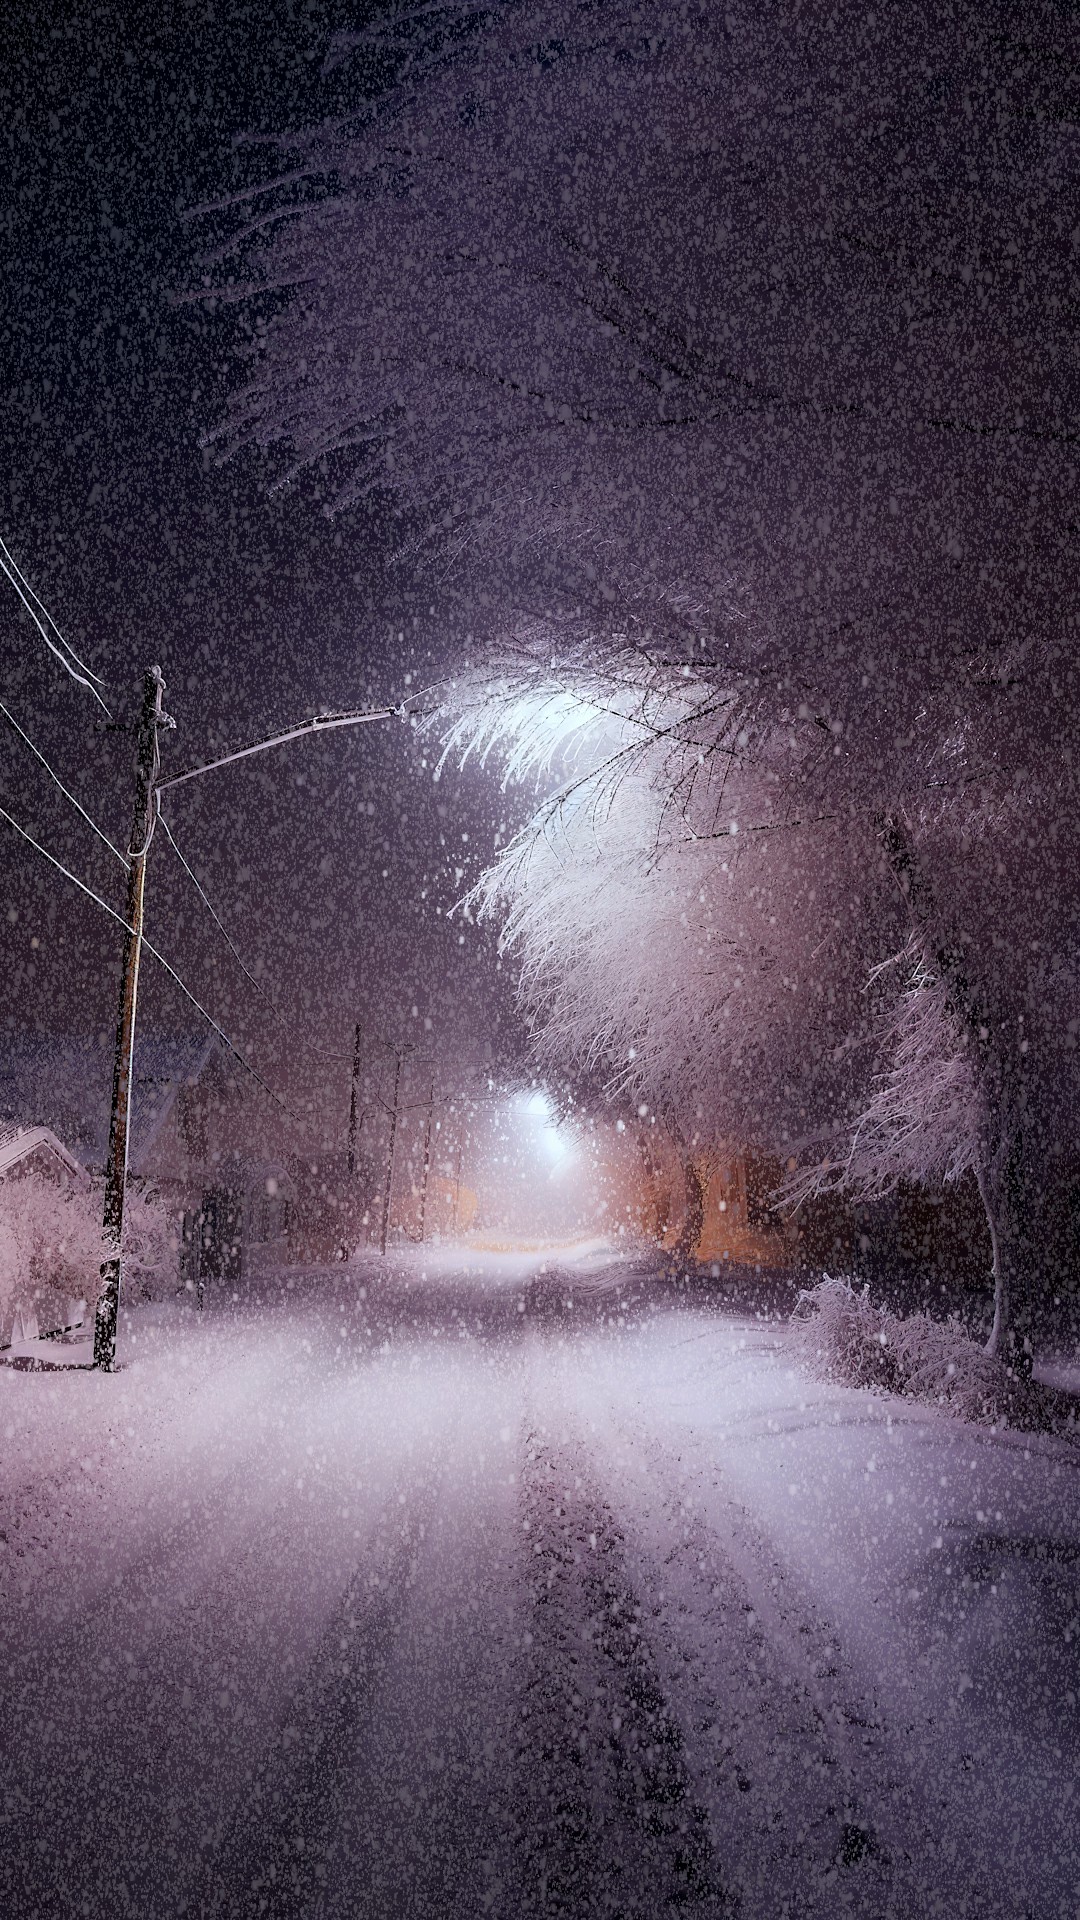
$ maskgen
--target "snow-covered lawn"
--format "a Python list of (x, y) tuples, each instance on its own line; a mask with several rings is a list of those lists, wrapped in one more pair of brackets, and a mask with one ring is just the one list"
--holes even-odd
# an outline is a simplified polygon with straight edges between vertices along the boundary
[(724, 1314), (592, 1249), (517, 1256), (474, 1250), (277, 1277), (263, 1307), (137, 1309), (124, 1324), (119, 1375), (0, 1373), (0, 1622), (5, 1734), (0, 1744), (0, 1911), (17, 1915), (425, 1916), (638, 1915), (1075, 1916), (1080, 1907), (1076, 1772), (1080, 1629), (1080, 1446), (964, 1425), (932, 1409), (817, 1382), (799, 1370), (782, 1324)]

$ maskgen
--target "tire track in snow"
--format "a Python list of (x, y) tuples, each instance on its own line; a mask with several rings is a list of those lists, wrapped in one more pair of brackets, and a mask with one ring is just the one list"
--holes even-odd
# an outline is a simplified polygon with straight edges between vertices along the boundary
[(508, 1811), (520, 1885), (510, 1914), (652, 1920), (677, 1913), (715, 1920), (737, 1911), (721, 1881), (704, 1808), (694, 1795), (685, 1762), (681, 1729), (664, 1690), (649, 1641), (644, 1609), (628, 1576), (619, 1524), (593, 1483), (584, 1449), (576, 1443), (551, 1445), (534, 1429), (526, 1433), (521, 1502), (524, 1582), (529, 1600), (517, 1761)]
[[(655, 1584), (666, 1605), (666, 1629), (655, 1636), (658, 1657), (694, 1731), (687, 1748), (695, 1773), (754, 1916), (858, 1914), (860, 1920), (899, 1920), (938, 1909), (915, 1866), (941, 1814), (897, 1759), (897, 1739), (866, 1681), (849, 1667), (834, 1628), (796, 1591), (774, 1549), (739, 1502), (721, 1487), (721, 1503), (690, 1496), (690, 1481), (672, 1449), (624, 1429), (617, 1474), (625, 1486), (630, 1460), (645, 1483), (627, 1505), (634, 1516), (633, 1560), (656, 1568)], [(996, 1912), (992, 1892), (975, 1874), (949, 1899), (949, 1920)]]
[(435, 1498), (430, 1490), (404, 1507), (396, 1493), (387, 1501), (371, 1548), (353, 1574), (311, 1658), (283, 1725), (260, 1761), (248, 1791), (207, 1866), (205, 1884), (187, 1905), (188, 1912), (237, 1920), (257, 1915), (266, 1920), (288, 1920), (322, 1911), (328, 1867), (346, 1799), (354, 1796), (366, 1764), (364, 1735), (392, 1642), (399, 1635)]
[[(782, 1595), (783, 1573), (764, 1543), (727, 1530), (721, 1539), (689, 1492), (678, 1460), (658, 1442), (624, 1431), (620, 1460), (606, 1460), (606, 1479), (621, 1485), (628, 1498), (628, 1551), (653, 1615), (656, 1654), (688, 1727), (688, 1760), (748, 1912), (756, 1917), (853, 1912), (868, 1916), (890, 1912), (892, 1865), (861, 1792), (862, 1769), (849, 1764), (845, 1735), (823, 1696), (805, 1645), (806, 1617), (791, 1618)], [(836, 1653), (825, 1637), (816, 1652), (823, 1667)]]
[[(32, 1582), (13, 1593), (0, 1584), (0, 1642), (12, 1691), (20, 1701), (21, 1727), (0, 1749), (0, 1831), (10, 1836), (0, 1854), (0, 1891), (33, 1912), (39, 1880), (62, 1871), (74, 1912), (98, 1913), (108, 1906), (104, 1886), (124, 1886), (122, 1911), (141, 1911), (138, 1892), (160, 1867), (160, 1855), (131, 1820), (126, 1806), (133, 1727), (138, 1728), (140, 1769), (145, 1783), (167, 1776), (177, 1728), (185, 1718), (182, 1696), (187, 1675), (176, 1668), (175, 1644), (185, 1616), (202, 1606), (213, 1571), (233, 1568), (257, 1545), (257, 1518), (248, 1511), (253, 1465), (261, 1445), (258, 1435), (249, 1433), (229, 1457), (228, 1470), (214, 1476), (214, 1502), (180, 1502), (187, 1460), (170, 1458), (165, 1490), (149, 1482), (145, 1458), (139, 1461), (139, 1489), (153, 1494), (145, 1510), (129, 1497), (100, 1517), (92, 1541), (92, 1564), (78, 1573), (85, 1590), (61, 1610), (53, 1598), (64, 1547), (56, 1506), (48, 1507), (31, 1545)], [(123, 1524), (135, 1512), (142, 1523), (133, 1543), (123, 1537)], [(83, 1495), (105, 1505), (104, 1490), (93, 1481)], [(86, 1518), (75, 1503), (79, 1545), (86, 1541)], [(35, 1837), (44, 1828), (51, 1835), (47, 1848)], [(147, 1454), (152, 1466), (165, 1450)]]
[[(268, 1668), (265, 1605), (284, 1632), (298, 1595), (311, 1607), (293, 1524), (279, 1511), (247, 1510), (253, 1483), (251, 1448), (242, 1450), (230, 1479), (230, 1537), (221, 1540), (222, 1513), (208, 1511), (167, 1530), (125, 1570), (124, 1583), (60, 1640), (35, 1645), (24, 1658), (21, 1693), (26, 1712), (38, 1698), (39, 1730), (27, 1775), (15, 1754), (0, 1772), (12, 1840), (0, 1856), (0, 1879), (20, 1911), (47, 1913), (47, 1893), (34, 1905), (39, 1878), (54, 1888), (60, 1863), (73, 1914), (202, 1913), (204, 1900), (184, 1897), (217, 1842), (211, 1794), (179, 1790), (205, 1772), (219, 1781), (243, 1777), (243, 1745), (264, 1740), (267, 1720), (256, 1682), (262, 1663), (266, 1691), (280, 1700), (288, 1685), (274, 1660)], [(399, 1529), (404, 1510), (386, 1501), (368, 1528), (363, 1553), (375, 1543), (376, 1574), (391, 1512)], [(134, 1729), (141, 1782), (136, 1818), (129, 1805)], [(53, 1741), (43, 1749), (39, 1731), (47, 1715), (52, 1720)], [(47, 1820), (51, 1836), (45, 1849), (34, 1838)], [(248, 1608), (238, 1617), (237, 1600), (244, 1595)], [(265, 1596), (252, 1620), (261, 1585)]]

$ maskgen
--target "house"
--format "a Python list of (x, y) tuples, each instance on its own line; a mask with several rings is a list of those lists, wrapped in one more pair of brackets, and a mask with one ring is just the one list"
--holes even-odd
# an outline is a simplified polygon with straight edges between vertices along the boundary
[[(663, 1128), (651, 1126), (608, 1135), (599, 1166), (607, 1187), (607, 1216), (615, 1230), (638, 1234), (686, 1257), (689, 1238), (695, 1263), (715, 1274), (729, 1263), (769, 1269), (785, 1268), (858, 1275), (867, 1280), (902, 1284), (912, 1298), (952, 1300), (987, 1288), (992, 1254), (984, 1213), (973, 1175), (941, 1189), (907, 1184), (886, 1198), (872, 1201), (844, 1191), (823, 1193), (803, 1202), (792, 1214), (779, 1211), (773, 1198), (797, 1153), (818, 1150), (830, 1136), (822, 1135), (789, 1142), (772, 1154), (734, 1142), (693, 1150), (688, 1161)], [(1080, 1180), (1074, 1213), (1060, 1222), (1057, 1268), (1063, 1276), (1075, 1266), (1080, 1237)]]
[[(90, 1037), (42, 1033), (6, 1033), (0, 1041), (0, 1125), (14, 1131), (41, 1125), (48, 1126), (85, 1168), (99, 1173), (104, 1168), (108, 1146), (114, 1054), (113, 1035), (105, 1033)], [(213, 1048), (203, 1035), (163, 1035), (139, 1030), (136, 1039), (130, 1095), (130, 1143), (133, 1162), (145, 1151), (168, 1111), (178, 1085), (198, 1072)]]
[[(131, 1087), (129, 1167), (133, 1180), (154, 1188), (166, 1207), (179, 1249), (182, 1282), (201, 1295), (207, 1283), (237, 1290), (267, 1268), (290, 1261), (331, 1261), (370, 1232), (382, 1186), (363, 1152), (350, 1174), (345, 1153), (305, 1148), (303, 1133), (212, 1036), (157, 1034), (143, 1030), (137, 1035)], [(0, 1047), (0, 1139), (33, 1133), (42, 1157), (44, 1132), (55, 1142), (54, 1160), (65, 1154), (84, 1179), (87, 1166), (100, 1171), (106, 1159), (113, 1060), (110, 1038), (9, 1033)]]
[[(162, 1034), (141, 1028), (136, 1037), (130, 1096), (129, 1170), (133, 1181), (154, 1187), (166, 1207), (180, 1251), (182, 1279), (199, 1288), (208, 1280), (232, 1284), (256, 1268), (286, 1257), (288, 1214), (293, 1188), (283, 1116), (242, 1070), (233, 1066), (217, 1038), (201, 1034)], [(57, 1144), (49, 1150), (57, 1167), (63, 1155), (80, 1169), (103, 1170), (107, 1153), (113, 1065), (113, 1038), (19, 1033), (6, 1035), (0, 1048), (0, 1127), (9, 1120), (0, 1138), (36, 1136), (40, 1165), (48, 1162), (43, 1133)]]
[(100, 1221), (89, 1174), (50, 1127), (40, 1125), (0, 1128), (0, 1348), (81, 1322), (87, 1291), (85, 1259), (89, 1231), (91, 1260), (99, 1253), (94, 1236)]
[(381, 1212), (381, 1184), (369, 1156), (362, 1151), (356, 1154), (351, 1172), (347, 1152), (298, 1152), (288, 1163), (292, 1182), (287, 1232), (290, 1259), (299, 1264), (334, 1262), (349, 1255), (360, 1242), (374, 1235)]
[(90, 1175), (49, 1126), (10, 1126), (0, 1130), (0, 1181), (38, 1176), (57, 1186), (90, 1187)]
[(279, 1114), (258, 1087), (212, 1038), (160, 1078), (140, 1136), (130, 1158), (133, 1172), (152, 1183), (177, 1223), (182, 1283), (202, 1297), (207, 1283), (238, 1291), (259, 1272), (288, 1260), (290, 1217), (297, 1195)]
[(81, 1039), (58, 1035), (8, 1032), (0, 1042), (0, 1126), (11, 1132), (47, 1126), (84, 1168), (101, 1169), (106, 1153), (111, 1083), (111, 1048), (103, 1038)]

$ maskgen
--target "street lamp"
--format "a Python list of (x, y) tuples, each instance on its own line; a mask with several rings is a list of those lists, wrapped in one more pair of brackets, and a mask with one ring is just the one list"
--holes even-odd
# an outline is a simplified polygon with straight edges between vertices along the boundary
[(110, 1373), (114, 1368), (122, 1267), (123, 1220), (129, 1156), (131, 1075), (135, 1029), (138, 980), (143, 937), (146, 860), (163, 793), (176, 786), (303, 737), (408, 715), (405, 706), (354, 710), (318, 715), (255, 743), (160, 781), (158, 729), (176, 725), (161, 707), (164, 682), (159, 666), (146, 673), (138, 733), (135, 806), (129, 847), (124, 956), (117, 1027), (103, 1217), (103, 1255), (99, 1296), (95, 1316), (93, 1364), (96, 1369)]

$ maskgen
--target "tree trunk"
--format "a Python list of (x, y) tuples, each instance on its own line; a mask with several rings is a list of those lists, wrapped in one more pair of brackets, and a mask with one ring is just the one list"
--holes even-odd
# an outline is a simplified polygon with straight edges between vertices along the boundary
[(994, 1013), (972, 981), (963, 944), (950, 937), (907, 828), (895, 815), (879, 815), (876, 824), (879, 840), (911, 916), (925, 966), (943, 983), (959, 1044), (970, 1047), (984, 1112), (976, 1178), (990, 1230), (993, 1254), (994, 1322), (986, 1347), (1021, 1374), (1031, 1375), (1033, 1314), (1039, 1279), (1038, 1184), (1025, 1141), (1025, 1092), (1020, 1054), (1010, 1053), (1009, 1024)]
[(1002, 1155), (1000, 1168), (977, 1169), (977, 1180), (991, 1236), (994, 1286), (994, 1321), (986, 1349), (1022, 1376), (1030, 1377), (1033, 1361), (1033, 1319), (1039, 1279), (1040, 1247), (1037, 1227), (1038, 1209), (1021, 1136), (1017, 1136)]
[(684, 1214), (678, 1237), (670, 1252), (669, 1258), (673, 1265), (683, 1268), (693, 1260), (704, 1226), (706, 1184), (700, 1169), (692, 1159), (684, 1161), (685, 1203)]

